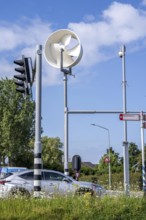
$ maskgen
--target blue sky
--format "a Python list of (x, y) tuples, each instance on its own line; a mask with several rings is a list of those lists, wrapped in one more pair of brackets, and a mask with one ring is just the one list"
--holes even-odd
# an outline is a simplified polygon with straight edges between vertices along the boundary
[[(60, 1), (54, 0), (24, 0), (26, 1), (18, 0), (0, 0), (1, 9), (0, 18), (0, 77), (4, 77), (13, 78), (14, 73), (14, 67), (13, 60), (21, 58), (21, 55), (30, 56), (35, 59), (36, 44), (40, 44), (44, 45), (50, 34), (59, 29), (69, 29), (75, 32), (80, 39), (83, 47), (83, 57), (79, 64), (72, 69), (74, 75), (75, 73), (75, 78), (71, 76), (68, 79), (68, 104), (69, 110), (109, 110), (118, 111), (123, 109), (122, 92), (122, 65), (118, 53), (122, 44), (126, 44), (126, 67), (127, 89), (127, 111), (146, 111), (146, 17), (146, 0), (128, 0), (124, 1), (96, 0), (89, 1), (79, 0), (70, 1), (64, 0)], [(124, 130), (118, 114), (93, 114), (83, 115), (69, 115), (69, 158), (78, 153), (84, 161), (89, 161), (97, 163), (108, 147), (108, 136), (106, 130), (89, 125), (93, 123), (100, 125), (109, 129), (110, 133), (111, 145), (115, 151), (123, 155), (123, 149), (122, 145)], [(43, 136), (56, 137), (60, 137), (61, 141), (64, 142), (64, 122), (63, 81), (63, 76), (59, 69), (56, 69), (48, 65), (43, 55), (43, 69), (42, 108), (42, 126), (44, 131)], [(128, 122), (128, 142), (135, 142), (141, 149), (140, 128), (140, 122)], [(35, 99), (35, 84), (33, 87)]]

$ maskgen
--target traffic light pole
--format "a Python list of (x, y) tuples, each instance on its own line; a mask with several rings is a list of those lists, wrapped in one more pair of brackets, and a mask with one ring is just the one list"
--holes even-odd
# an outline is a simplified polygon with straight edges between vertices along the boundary
[(35, 119), (35, 137), (34, 156), (34, 197), (40, 197), (41, 189), (41, 178), (42, 160), (42, 155), (41, 136), (41, 100), (42, 82), (42, 47), (41, 45), (37, 45), (36, 52), (36, 101), (35, 114), (36, 112)]

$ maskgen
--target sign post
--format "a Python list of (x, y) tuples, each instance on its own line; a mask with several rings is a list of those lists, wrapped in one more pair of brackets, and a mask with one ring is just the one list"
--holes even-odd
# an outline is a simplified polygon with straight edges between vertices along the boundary
[(146, 174), (145, 159), (144, 138), (144, 129), (146, 129), (146, 122), (143, 121), (146, 121), (146, 114), (142, 114), (144, 113), (142, 112), (139, 114), (125, 114), (121, 113), (119, 116), (119, 119), (125, 121), (140, 121), (141, 123), (141, 140), (142, 156), (142, 177), (143, 187), (144, 195), (146, 195)]
[(145, 157), (144, 142), (144, 128), (146, 128), (146, 122), (144, 122), (144, 119), (146, 119), (146, 115), (145, 114), (144, 116), (142, 111), (140, 115), (141, 123), (141, 140), (142, 154), (142, 175), (143, 189), (144, 195), (146, 195), (146, 177), (145, 162)]

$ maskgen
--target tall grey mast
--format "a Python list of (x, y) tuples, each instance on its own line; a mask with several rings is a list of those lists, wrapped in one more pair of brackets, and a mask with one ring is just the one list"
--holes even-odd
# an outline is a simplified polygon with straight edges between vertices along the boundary
[[(124, 134), (123, 147), (124, 163), (124, 186), (125, 194), (128, 195), (129, 195), (129, 189), (130, 191), (129, 186), (130, 188), (129, 181), (129, 153), (128, 149), (127, 132), (127, 121), (122, 122), (124, 123)], [(123, 80), (122, 78), (123, 92), (123, 113), (126, 114), (127, 112), (127, 108), (126, 91), (126, 75), (125, 58), (125, 53), (126, 49), (125, 45), (122, 45), (121, 50), (119, 52), (119, 56), (122, 60), (122, 74)]]

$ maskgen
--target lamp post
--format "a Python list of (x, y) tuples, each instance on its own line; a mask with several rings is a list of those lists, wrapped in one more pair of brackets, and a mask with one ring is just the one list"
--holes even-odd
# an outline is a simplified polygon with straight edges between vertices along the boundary
[(109, 189), (111, 189), (111, 168), (110, 155), (110, 133), (108, 128), (95, 124), (91, 124), (91, 125), (96, 126), (105, 130), (108, 132), (108, 137), (109, 151), (109, 164), (108, 162), (109, 166)]
[[(128, 149), (127, 132), (127, 121), (124, 121), (124, 135), (123, 148), (124, 168), (124, 186), (125, 194), (128, 195), (129, 195), (130, 191), (129, 178), (129, 153)], [(127, 105), (126, 88), (126, 74), (125, 59), (125, 55), (126, 49), (125, 45), (122, 45), (122, 46), (119, 52), (119, 56), (122, 60), (122, 74), (123, 80), (122, 78), (123, 90), (123, 113), (126, 114), (127, 110)]]

